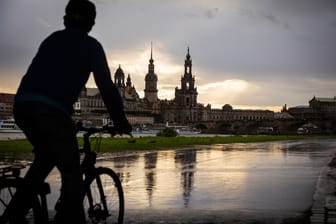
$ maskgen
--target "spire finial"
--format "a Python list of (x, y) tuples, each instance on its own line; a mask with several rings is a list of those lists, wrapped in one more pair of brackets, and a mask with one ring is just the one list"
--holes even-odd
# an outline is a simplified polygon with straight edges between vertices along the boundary
[(152, 58), (152, 40), (151, 42), (151, 60)]
[(152, 49), (153, 51), (152, 40), (151, 42), (151, 52), (150, 61), (149, 59), (150, 64), (153, 64), (154, 60), (153, 59), (153, 54)]
[(187, 53), (186, 58), (189, 60), (191, 58), (190, 53), (190, 47), (188, 45), (187, 49)]

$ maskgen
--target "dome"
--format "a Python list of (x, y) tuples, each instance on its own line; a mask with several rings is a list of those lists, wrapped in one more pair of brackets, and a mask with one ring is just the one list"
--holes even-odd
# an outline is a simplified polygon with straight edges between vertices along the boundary
[(230, 104), (226, 104), (222, 107), (223, 111), (232, 111), (233, 109), (233, 108)]
[(154, 73), (148, 73), (145, 78), (145, 81), (157, 81), (158, 79), (156, 74)]
[(120, 64), (119, 66), (115, 73), (115, 78), (120, 78), (124, 79), (125, 76), (123, 70), (122, 71)]

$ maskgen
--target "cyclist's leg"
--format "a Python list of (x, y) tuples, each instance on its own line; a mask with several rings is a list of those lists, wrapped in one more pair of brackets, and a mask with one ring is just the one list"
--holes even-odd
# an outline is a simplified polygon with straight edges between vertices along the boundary
[(36, 200), (36, 194), (39, 188), (42, 184), (47, 176), (54, 166), (49, 154), (44, 150), (47, 146), (46, 141), (39, 139), (44, 139), (46, 133), (43, 126), (46, 121), (39, 115), (45, 111), (37, 106), (20, 105), (16, 107), (14, 111), (16, 122), (24, 132), (34, 147), (34, 152), (35, 156), (34, 160), (25, 176), (21, 186), (18, 187), (17, 191), (7, 209), (12, 223), (19, 223), (23, 222), (26, 213), (32, 206), (33, 201)]
[(56, 165), (59, 170), (61, 174), (62, 184), (60, 200), (57, 213), (55, 219), (59, 223), (84, 223), (85, 219), (82, 202), (83, 188), (83, 182), (81, 173), (79, 151), (78, 152), (77, 140), (75, 136), (64, 139), (67, 141), (58, 140), (58, 144), (60, 144), (60, 155), (57, 161)]
[(52, 122), (53, 130), (57, 133), (53, 136), (52, 149), (56, 166), (60, 172), (62, 183), (60, 200), (55, 219), (58, 223), (84, 223), (85, 219), (82, 202), (83, 188), (83, 183), (80, 164), (80, 158), (77, 141), (75, 126), (71, 118), (66, 116), (60, 116)]
[(23, 103), (20, 105), (16, 105), (14, 109), (15, 118), (18, 124), (34, 147), (35, 157), (32, 169), (30, 169), (25, 178), (35, 184), (42, 183), (55, 164), (61, 173), (62, 183), (60, 210), (59, 211), (58, 217), (66, 217), (67, 219), (76, 220), (75, 223), (79, 223), (80, 221), (85, 219), (82, 213), (82, 180), (80, 169), (79, 153), (76, 136), (75, 127), (70, 117), (64, 113), (47, 105), (39, 103)]

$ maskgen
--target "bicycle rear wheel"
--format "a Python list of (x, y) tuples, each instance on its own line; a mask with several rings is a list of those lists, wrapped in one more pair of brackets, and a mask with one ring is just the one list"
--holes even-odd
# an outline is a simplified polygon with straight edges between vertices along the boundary
[[(0, 222), (1, 224), (9, 222), (8, 221), (6, 216), (4, 215), (7, 208), (18, 187), (22, 182), (22, 178), (0, 178)], [(41, 208), (37, 198), (34, 202), (33, 208), (29, 209), (29, 210), (26, 216), (26, 219), (28, 223), (39, 223), (39, 220), (41, 220), (40, 216), (36, 214), (40, 214), (41, 210)]]
[(100, 167), (95, 169), (95, 175), (86, 179), (85, 182), (86, 189), (85, 190), (84, 207), (86, 218), (88, 223), (109, 223), (107, 224), (115, 223), (119, 224), (123, 223), (124, 209), (124, 199), (122, 187), (121, 183), (116, 173), (112, 170), (108, 168)]

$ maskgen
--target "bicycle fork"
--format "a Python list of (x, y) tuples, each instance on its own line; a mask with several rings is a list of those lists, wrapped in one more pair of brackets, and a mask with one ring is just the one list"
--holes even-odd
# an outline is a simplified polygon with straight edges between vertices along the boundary
[[(94, 218), (96, 220), (104, 220), (109, 216), (107, 204), (105, 196), (105, 194), (100, 176), (95, 174), (95, 170), (91, 170), (90, 176), (94, 178), (93, 179), (89, 178), (85, 179), (88, 180), (92, 179), (91, 180), (91, 181), (85, 183), (86, 188), (85, 190), (89, 206), (88, 214), (90, 218)], [(99, 200), (100, 200), (98, 204), (96, 200), (94, 202), (92, 188), (91, 190), (90, 186), (92, 182), (95, 182), (98, 188), (99, 193), (100, 197)]]

